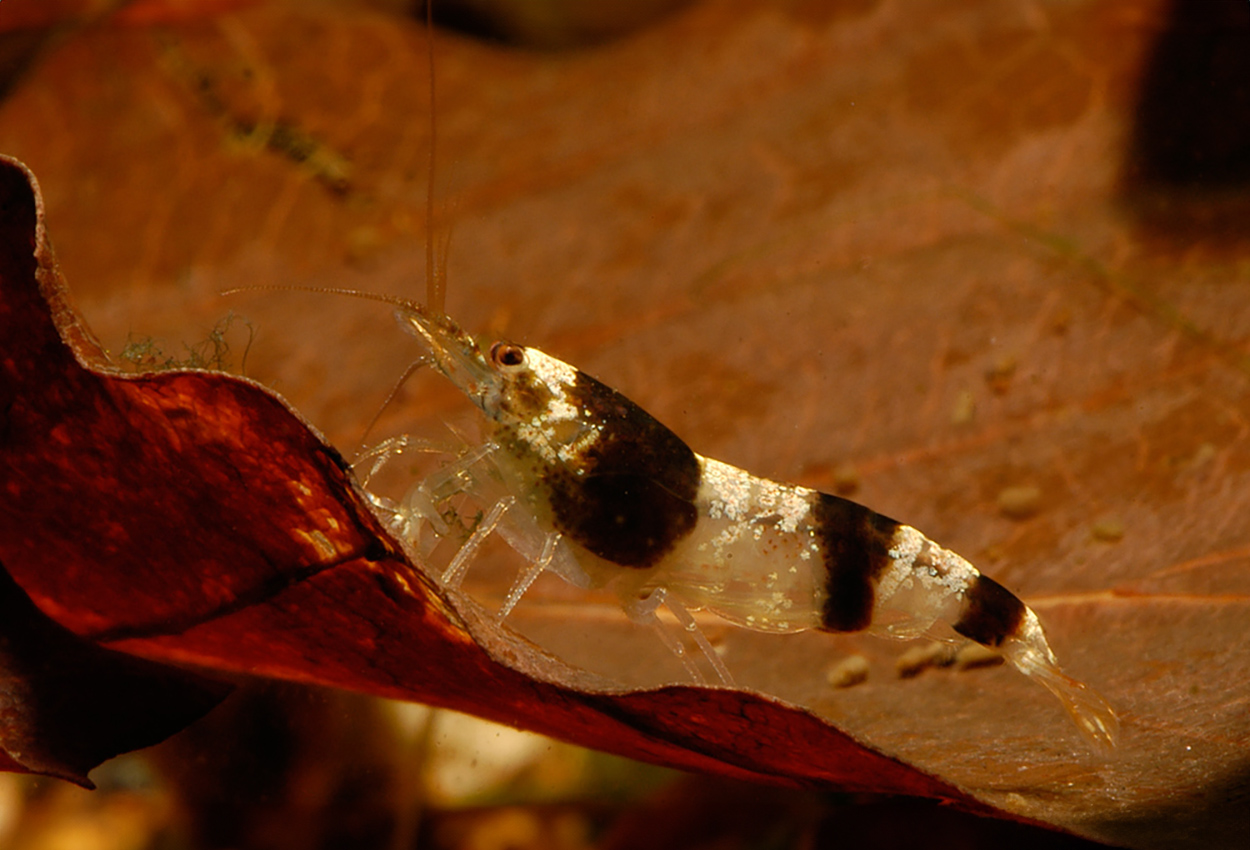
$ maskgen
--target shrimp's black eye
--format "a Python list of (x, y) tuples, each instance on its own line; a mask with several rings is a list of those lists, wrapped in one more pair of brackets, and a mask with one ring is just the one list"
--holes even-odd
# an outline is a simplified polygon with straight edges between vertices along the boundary
[(523, 347), (508, 342), (498, 341), (491, 346), (490, 355), (492, 362), (501, 367), (515, 367), (523, 365), (525, 361), (525, 355)]

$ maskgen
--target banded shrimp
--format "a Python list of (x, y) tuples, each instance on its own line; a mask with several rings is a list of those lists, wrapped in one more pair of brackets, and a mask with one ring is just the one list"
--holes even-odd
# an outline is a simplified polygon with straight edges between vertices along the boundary
[[(1107, 751), (1116, 745), (1117, 714), (1098, 693), (1061, 670), (1036, 613), (1010, 591), (916, 529), (847, 499), (801, 486), (773, 482), (693, 451), (680, 437), (622, 394), (543, 350), (505, 340), (479, 341), (448, 316), (402, 298), (345, 290), (322, 290), (391, 303), (401, 324), (426, 348), (422, 360), (460, 390), (483, 414), (485, 435), (440, 470), (412, 484), (397, 501), (369, 492), (370, 478), (397, 456), (411, 451), (448, 453), (447, 445), (404, 435), (380, 443), (357, 460), (363, 487), (397, 536), (414, 548), (453, 537), (462, 541), (441, 575), (443, 585), (458, 588), (484, 540), (495, 533), (526, 561), (496, 616), (503, 621), (538, 577), (548, 570), (578, 588), (609, 588), (631, 620), (652, 627), (697, 683), (707, 680), (679, 635), (686, 634), (720, 684), (732, 685), (732, 671), (701, 631), (692, 612), (703, 611), (744, 630), (781, 634), (812, 630), (836, 633), (865, 632), (905, 640), (933, 633), (950, 642), (970, 641), (999, 651), (1012, 666), (1054, 694), (1090, 744)], [(471, 523), (446, 508), (457, 497), (465, 497), (481, 511)], [(681, 627), (675, 635), (657, 616), (665, 607)]]

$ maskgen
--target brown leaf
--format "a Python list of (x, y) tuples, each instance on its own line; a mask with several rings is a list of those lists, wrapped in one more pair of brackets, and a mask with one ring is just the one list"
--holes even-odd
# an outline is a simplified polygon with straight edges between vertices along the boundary
[[(441, 177), (455, 203), (449, 308), (463, 323), (541, 346), (628, 393), (703, 452), (771, 477), (827, 488), (852, 464), (860, 501), (921, 528), (1024, 596), (1041, 614), (1065, 666), (1111, 699), (1125, 722), (1120, 752), (1108, 763), (1088, 756), (1049, 697), (1007, 668), (893, 679), (895, 647), (865, 640), (726, 634), (738, 681), (791, 700), (1001, 808), (1133, 846), (1234, 845), (1244, 834), (1250, 612), (1245, 341), (1250, 336), (1244, 226), (1245, 184), (1186, 190), (1187, 221), (1176, 227), (1174, 190), (1151, 185), (1148, 209), (1135, 193), (1138, 115), (1180, 115), (1181, 104), (1149, 104), (1152, 44), (1169, 32), (1167, 4), (748, 3), (709, 0), (644, 35), (603, 49), (553, 57), (515, 53), (445, 38), (439, 46)], [(87, 311), (116, 349), (132, 326), (194, 341), (225, 311), (215, 293), (232, 285), (298, 281), (418, 295), (425, 110), (420, 33), (397, 20), (275, 5), (205, 27), (150, 33), (100, 30), (64, 44), (4, 106), (0, 148), (20, 153), (47, 176), (50, 212)], [(413, 351), (374, 309), (305, 296), (268, 296), (245, 305), (261, 332), (247, 369), (281, 389), (336, 442), (354, 441)], [(553, 586), (555, 601), (527, 597), (511, 624), (563, 659), (628, 683), (671, 681), (671, 661), (639, 644), (620, 615)], [(430, 435), (465, 406), (453, 391), (424, 376), (412, 382), (381, 428)], [(867, 683), (834, 693), (823, 684), (825, 665), (851, 653), (872, 660)], [(514, 569), (472, 570), (473, 593), (489, 605)], [(1015, 487), (1038, 493), (1025, 515), (1004, 515), (998, 498)], [(315, 141), (313, 158), (293, 158), (291, 139)], [(1238, 57), (1234, 47), (1168, 55)]]

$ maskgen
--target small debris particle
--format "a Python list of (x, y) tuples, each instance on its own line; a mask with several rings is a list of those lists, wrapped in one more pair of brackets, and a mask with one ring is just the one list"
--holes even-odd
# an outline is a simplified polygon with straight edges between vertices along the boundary
[(159, 342), (150, 337), (135, 338), (131, 335), (118, 356), (129, 363), (135, 371), (146, 372), (192, 369), (219, 371), (229, 371), (231, 366), (229, 355), (231, 348), (227, 335), (238, 336), (230, 332), (237, 321), (247, 328), (248, 339), (239, 368), (244, 369), (254, 333), (254, 328), (248, 320), (240, 317), (231, 312), (218, 321), (205, 339), (193, 346), (184, 344), (185, 358), (166, 354)]
[(855, 493), (860, 487), (860, 477), (857, 469), (853, 464), (845, 463), (839, 465), (833, 470), (832, 481), (835, 493), (845, 496)]
[(1034, 516), (1041, 509), (1042, 493), (1038, 487), (1030, 485), (1006, 487), (999, 492), (997, 499), (998, 508), (1003, 515), (1011, 519), (1022, 520)]
[(1117, 542), (1123, 538), (1125, 531), (1123, 522), (1118, 517), (1108, 517), (1095, 522), (1091, 529), (1092, 536), (1097, 541), (1110, 543)]
[(378, 228), (370, 226), (359, 226), (352, 229), (347, 233), (346, 248), (346, 260), (353, 265), (360, 265), (365, 264), (374, 259), (385, 246), (385, 241), (381, 232)]
[(1004, 660), (1001, 653), (991, 648), (974, 643), (966, 643), (959, 648), (955, 654), (954, 665), (960, 671), (983, 667), (1000, 665)]
[(1199, 445), (1189, 463), (1192, 468), (1198, 468), (1204, 466), (1215, 458), (1217, 454), (1217, 450), (1214, 444), (1209, 442), (1205, 442)]
[(913, 647), (905, 652), (896, 659), (895, 666), (899, 678), (913, 678), (929, 667), (941, 667), (948, 666), (953, 663), (955, 656), (955, 649), (944, 642), (934, 641), (925, 645)]
[(986, 372), (985, 377), (988, 385), (995, 394), (1002, 395), (1009, 390), (1011, 381), (1017, 369), (1017, 362), (1014, 355), (1005, 354), (996, 359)]
[(953, 425), (966, 425), (971, 423), (974, 418), (976, 410), (976, 398), (970, 390), (964, 389), (957, 394), (951, 413), (951, 421)]
[(831, 665), (828, 669), (826, 676), (828, 684), (834, 688), (847, 688), (861, 683), (867, 680), (870, 666), (868, 660), (865, 656), (857, 654), (845, 658)]

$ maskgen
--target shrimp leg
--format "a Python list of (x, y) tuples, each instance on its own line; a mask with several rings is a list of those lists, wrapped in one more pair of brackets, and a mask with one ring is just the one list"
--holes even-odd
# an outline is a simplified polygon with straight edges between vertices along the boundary
[(453, 588), (459, 586), (467, 569), (470, 560), (480, 547), (485, 538), (495, 530), (505, 512), (516, 504), (515, 497), (506, 497), (499, 501), (487, 512), (469, 537), (457, 552), (442, 575), (441, 580), (444, 585)]
[(728, 686), (733, 686), (733, 679), (726, 666), (697, 625), (689, 611), (664, 587), (654, 589), (644, 596), (636, 597), (625, 605), (626, 614), (635, 622), (652, 627), (665, 646), (682, 662), (691, 678), (702, 685), (706, 679), (686, 650), (685, 646), (659, 619), (656, 612), (661, 605), (667, 607), (677, 620), (682, 629), (688, 633), (702, 652), (722, 683)]
[(540, 554), (521, 573), (510, 589), (504, 604), (496, 616), (501, 623), (508, 615), (533, 583), (551, 564), (563, 535), (557, 532), (553, 532), (546, 537)]

